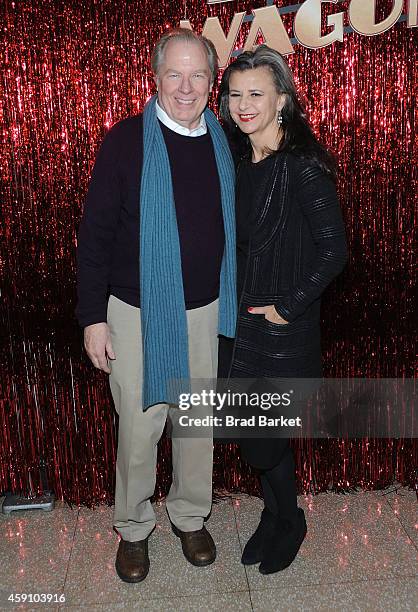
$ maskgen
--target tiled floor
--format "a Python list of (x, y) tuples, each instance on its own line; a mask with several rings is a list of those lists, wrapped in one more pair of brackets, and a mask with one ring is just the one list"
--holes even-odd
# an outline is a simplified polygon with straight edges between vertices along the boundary
[[(308, 533), (297, 558), (288, 569), (271, 576), (261, 576), (256, 566), (245, 568), (240, 562), (241, 549), (256, 526), (262, 505), (260, 499), (243, 496), (234, 496), (214, 505), (208, 526), (217, 544), (218, 554), (216, 562), (207, 568), (195, 568), (184, 559), (178, 540), (171, 532), (164, 506), (157, 507), (158, 525), (150, 539), (151, 572), (143, 583), (131, 585), (121, 582), (113, 569), (118, 540), (112, 528), (112, 509), (108, 507), (71, 509), (59, 501), (51, 514), (37, 511), (0, 514), (0, 609), (32, 609), (178, 611), (279, 611), (330, 610), (347, 611), (418, 610), (418, 574), (417, 570), (418, 524), (416, 492), (394, 486), (385, 491), (340, 495), (330, 493), (299, 498), (299, 505), (304, 508), (308, 526)], [(21, 605), (7, 601), (11, 593), (46, 593), (66, 596), (64, 604)]]

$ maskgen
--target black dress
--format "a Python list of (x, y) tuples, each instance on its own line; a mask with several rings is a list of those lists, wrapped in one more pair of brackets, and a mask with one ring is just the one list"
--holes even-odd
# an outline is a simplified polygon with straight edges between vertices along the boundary
[[(220, 340), (219, 373), (224, 378), (252, 378), (268, 380), (274, 378), (309, 378), (322, 376), (320, 338), (320, 298), (325, 288), (344, 266), (347, 258), (345, 230), (334, 183), (321, 169), (310, 162), (287, 152), (277, 152), (257, 163), (243, 160), (238, 167), (236, 193), (238, 297), (239, 302), (238, 321), (235, 341)], [(244, 457), (254, 466), (267, 469), (276, 463), (283, 450), (281, 439), (275, 439), (265, 445), (261, 439), (241, 440)], [(263, 315), (248, 314), (248, 306), (263, 306), (272, 304), (287, 324), (270, 323)]]
[[(251, 228), (254, 221), (257, 201), (265, 191), (274, 163), (274, 156), (268, 156), (259, 162), (255, 163), (245, 159), (241, 161), (238, 168), (237, 187), (237, 193), (235, 203), (236, 225), (237, 267), (237, 301), (239, 305), (242, 294), (248, 257)], [(229, 375), (234, 345), (234, 339), (226, 338), (221, 335), (219, 345), (219, 355), (218, 378), (227, 379)]]
[(249, 242), (252, 228), (256, 219), (256, 213), (260, 205), (274, 166), (274, 155), (271, 155), (256, 163), (247, 160), (243, 160), (239, 168), (237, 180), (236, 215), (237, 247), (237, 283), (238, 301), (240, 298), (244, 287), (244, 283), (246, 267), (249, 251)]

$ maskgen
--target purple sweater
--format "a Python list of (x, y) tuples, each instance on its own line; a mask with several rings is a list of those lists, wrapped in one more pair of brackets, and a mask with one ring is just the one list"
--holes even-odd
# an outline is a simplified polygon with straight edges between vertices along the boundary
[[(110, 294), (133, 306), (140, 307), (139, 272), (139, 201), (142, 159), (142, 114), (117, 122), (107, 134), (99, 150), (93, 170), (78, 235), (77, 258), (77, 282), (78, 300), (76, 315), (81, 327), (107, 320), (107, 301)], [(220, 188), (214, 152), (210, 134), (194, 137), (179, 135), (160, 123), (166, 144), (170, 162), (180, 242), (183, 282), (186, 309), (201, 307), (218, 298), (220, 271), (224, 247), (224, 235)]]

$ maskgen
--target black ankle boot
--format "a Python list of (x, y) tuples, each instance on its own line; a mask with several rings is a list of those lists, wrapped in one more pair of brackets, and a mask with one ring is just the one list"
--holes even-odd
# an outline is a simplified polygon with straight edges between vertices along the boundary
[(277, 520), (274, 530), (270, 537), (263, 540), (262, 553), (262, 560), (259, 567), (260, 574), (271, 574), (282, 570), (289, 566), (294, 560), (305, 537), (307, 532), (307, 527), (304, 512), (302, 508), (298, 508), (296, 524), (293, 526), (288, 522)]
[(267, 508), (264, 508), (262, 512), (260, 522), (255, 532), (250, 538), (244, 548), (241, 559), (241, 563), (245, 565), (250, 565), (259, 563), (263, 560), (262, 551), (263, 543), (264, 539), (274, 532), (275, 523), (277, 519)]

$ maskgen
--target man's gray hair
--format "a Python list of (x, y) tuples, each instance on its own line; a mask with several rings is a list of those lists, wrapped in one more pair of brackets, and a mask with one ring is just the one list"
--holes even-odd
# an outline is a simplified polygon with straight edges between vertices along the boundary
[(202, 35), (198, 35), (193, 31), (187, 28), (173, 28), (164, 33), (157, 42), (153, 50), (151, 58), (151, 66), (154, 73), (157, 76), (160, 67), (164, 60), (165, 50), (167, 45), (170, 40), (174, 40), (186, 42), (192, 42), (201, 44), (204, 48), (207, 54), (208, 62), (211, 74), (211, 81), (214, 82), (218, 72), (218, 58), (215, 46), (211, 41)]

